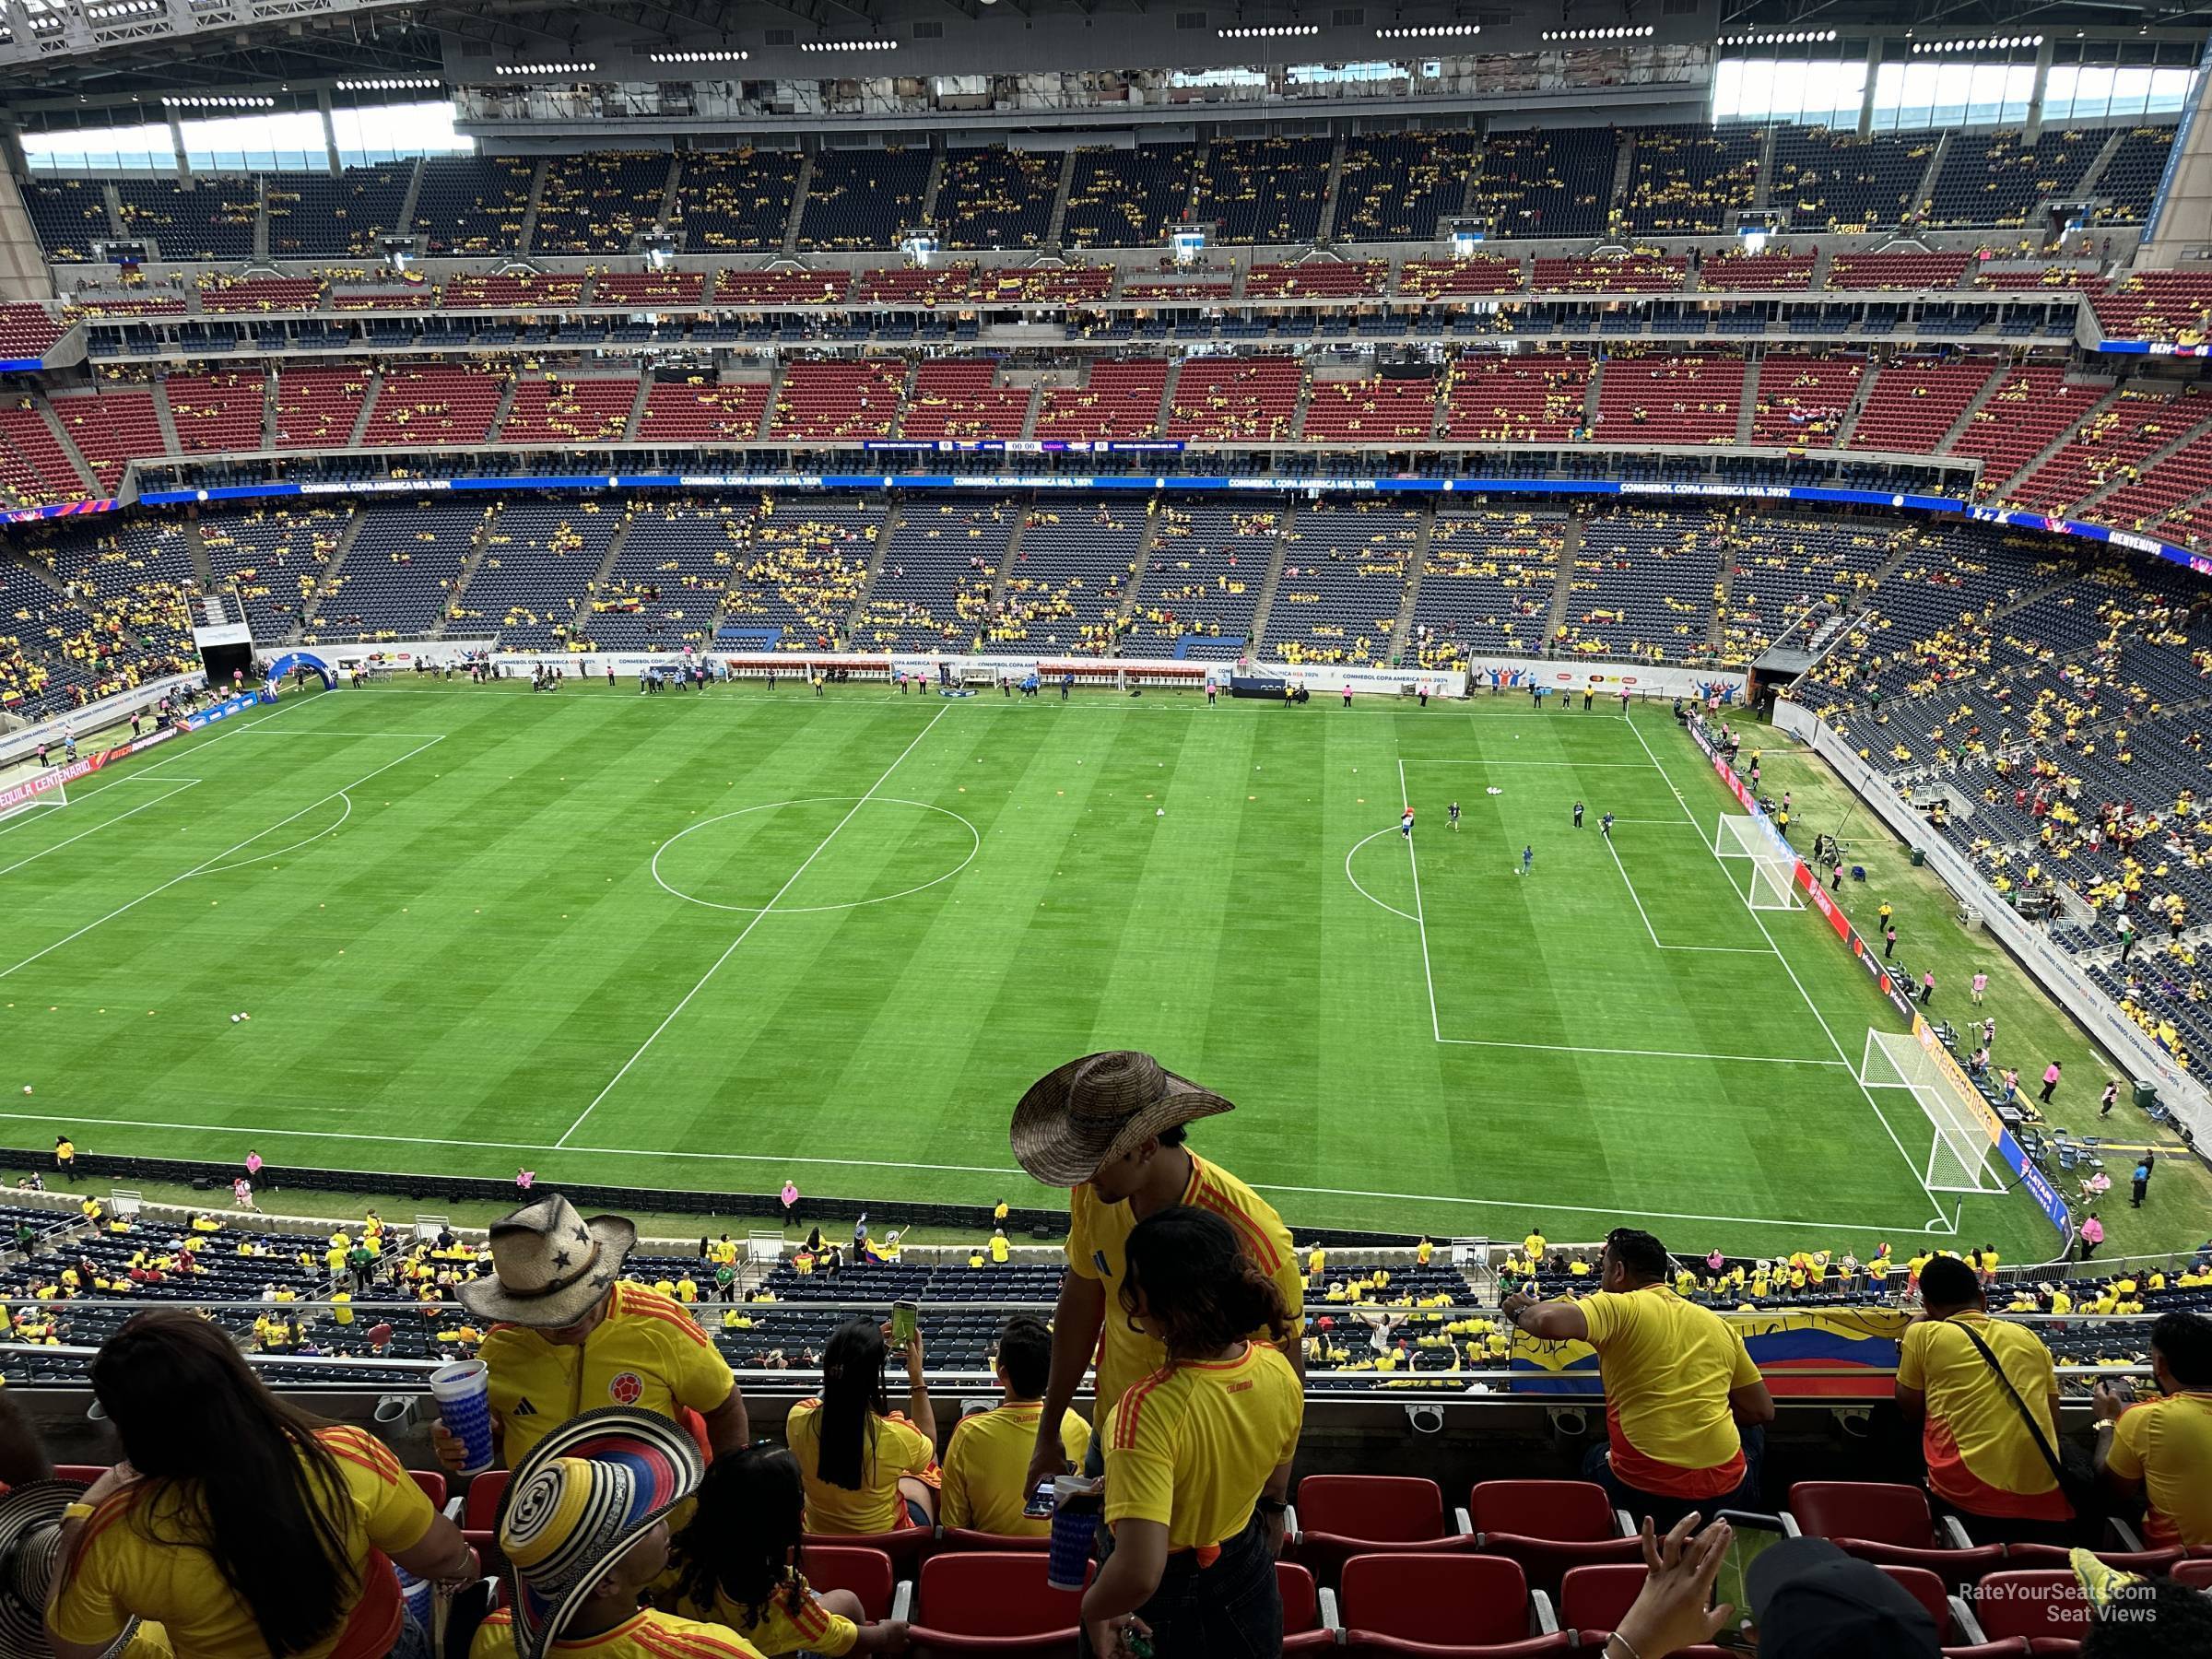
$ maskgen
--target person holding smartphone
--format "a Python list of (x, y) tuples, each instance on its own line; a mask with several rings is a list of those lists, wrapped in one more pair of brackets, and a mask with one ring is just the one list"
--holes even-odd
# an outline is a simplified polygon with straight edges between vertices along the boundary
[(1500, 1310), (1518, 1331), (1542, 1340), (1586, 1342), (1597, 1350), (1606, 1400), (1608, 1444), (1592, 1450), (1583, 1477), (1606, 1486), (1616, 1505), (1667, 1526), (1692, 1510), (1759, 1510), (1763, 1426), (1774, 1417), (1773, 1402), (1737, 1331), (1714, 1312), (1681, 1299), (1669, 1285), (1671, 1259), (1657, 1237), (1634, 1229), (1615, 1229), (1600, 1254), (1598, 1293), (1575, 1300), (1543, 1302), (1519, 1291), (1501, 1300)]
[(786, 1419), (785, 1439), (805, 1479), (807, 1531), (825, 1534), (866, 1535), (934, 1525), (936, 1492), (923, 1477), (935, 1465), (935, 1423), (924, 1379), (922, 1338), (916, 1330), (903, 1349), (910, 1384), (909, 1409), (903, 1416), (890, 1411), (884, 1382), (889, 1329), (869, 1316), (851, 1319), (835, 1332), (823, 1350), (823, 1396), (794, 1405)]

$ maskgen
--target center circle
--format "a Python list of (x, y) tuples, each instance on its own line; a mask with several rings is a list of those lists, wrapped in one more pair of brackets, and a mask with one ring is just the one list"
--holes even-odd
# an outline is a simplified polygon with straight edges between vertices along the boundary
[(664, 841), (652, 857), (651, 871), (656, 883), (672, 896), (706, 908), (741, 913), (808, 913), (857, 908), (909, 896), (948, 880), (966, 867), (981, 850), (980, 831), (962, 815), (934, 804), (895, 797), (820, 796), (766, 803), (700, 819)]

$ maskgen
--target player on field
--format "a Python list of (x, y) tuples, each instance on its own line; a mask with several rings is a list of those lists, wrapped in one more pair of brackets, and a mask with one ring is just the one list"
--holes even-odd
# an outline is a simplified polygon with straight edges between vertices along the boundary
[(1451, 828), (1455, 831), (1459, 826), (1461, 816), (1461, 806), (1454, 800), (1448, 805), (1448, 818)]
[(1572, 806), (1572, 826), (1578, 830), (1583, 826), (1584, 804), (1578, 799)]
[(1615, 814), (1608, 812), (1603, 815), (1601, 822), (1601, 832), (1609, 840), (1612, 828), (1616, 820)]
[(1533, 845), (1524, 843), (1519, 874), (1524, 876), (1529, 873), (1533, 865)]
[(1400, 827), (1401, 834), (1409, 841), (1413, 830), (1415, 817), (1415, 809), (1408, 804), (1404, 810)]

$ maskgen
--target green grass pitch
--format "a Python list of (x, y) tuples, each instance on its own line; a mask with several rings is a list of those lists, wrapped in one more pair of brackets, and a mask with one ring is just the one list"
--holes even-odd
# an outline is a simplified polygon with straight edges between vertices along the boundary
[[(1014, 1100), (1050, 1065), (1095, 1048), (1142, 1046), (1241, 1103), (1195, 1144), (1267, 1191), (1294, 1224), (1583, 1238), (1636, 1220), (1686, 1250), (1948, 1242), (1956, 1199), (1923, 1188), (1931, 1130), (1907, 1096), (1865, 1092), (1854, 1077), (1869, 1025), (1900, 1023), (1816, 916), (1752, 912), (1710, 842), (1728, 798), (1664, 708), (1537, 713), (1518, 700), (1297, 709), (1172, 697), (959, 700), (746, 685), (700, 696), (409, 682), (293, 700), (87, 780), (67, 806), (0, 821), (0, 1026), (7, 1145), (41, 1149), (65, 1127), (88, 1149), (417, 1172), (771, 1191), (792, 1174), (813, 1197), (1052, 1202), (1011, 1164), (1005, 1131)], [(2023, 1197), (1966, 1197), (1959, 1231), (2018, 1259), (2049, 1254), (2053, 1235)], [(2179, 1206), (2159, 1246), (2195, 1241)], [(1419, 810), (1411, 848), (1395, 830), (1406, 798)]]

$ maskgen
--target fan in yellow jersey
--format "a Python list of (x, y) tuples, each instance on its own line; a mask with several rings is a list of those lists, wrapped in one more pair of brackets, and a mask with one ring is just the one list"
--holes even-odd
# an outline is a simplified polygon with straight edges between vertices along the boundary
[(769, 1658), (803, 1652), (834, 1659), (846, 1655), (901, 1652), (906, 1644), (907, 1625), (898, 1619), (870, 1624), (859, 1598), (848, 1590), (813, 1591), (804, 1575), (803, 1535), (806, 1529), (806, 1495), (798, 1465), (789, 1453), (755, 1447), (716, 1461), (700, 1487), (693, 1513), (674, 1540), (668, 1571), (654, 1587), (654, 1602), (679, 1614), (727, 1626)]
[[(1052, 1333), (1041, 1319), (1016, 1314), (1002, 1328), (994, 1369), (1006, 1396), (998, 1406), (963, 1418), (953, 1430), (944, 1456), (939, 1519), (944, 1525), (1001, 1535), (1046, 1536), (1051, 1521), (1026, 1513), (1031, 1489), (1024, 1486), (1029, 1460), (1036, 1442), (1052, 1358)], [(1090, 1428), (1072, 1411), (1063, 1411), (1060, 1445), (1070, 1465), (1082, 1463), (1090, 1441)]]
[[(745, 1404), (730, 1369), (700, 1324), (672, 1298), (617, 1278), (637, 1236), (630, 1221), (613, 1217), (582, 1218), (566, 1197), (553, 1193), (494, 1222), (488, 1233), (494, 1275), (462, 1284), (455, 1293), (473, 1317), (492, 1325), (481, 1345), (501, 1457), (510, 1468), (518, 1465), (549, 1431), (583, 1411), (609, 1406), (643, 1409), (678, 1421), (684, 1410), (700, 1415), (708, 1445), (718, 1454), (744, 1446), (749, 1435)], [(456, 1471), (465, 1461), (461, 1443), (438, 1425), (432, 1434), (441, 1460)]]
[(1205, 1210), (1179, 1206), (1144, 1219), (1130, 1233), (1118, 1311), (1163, 1346), (1165, 1366), (1131, 1387), (1103, 1417), (1104, 1514), (1113, 1544), (1082, 1603), (1083, 1628), (1093, 1653), (1127, 1652), (1131, 1634), (1147, 1636), (1158, 1659), (1212, 1659), (1224, 1653), (1274, 1653), (1282, 1648), (1282, 1608), (1273, 1559), (1302, 1417), (1302, 1383), (1278, 1348), (1248, 1335), (1257, 1331), (1279, 1342), (1291, 1329), (1279, 1290), (1242, 1249), (1229, 1222)]
[[(1129, 1233), (1146, 1218), (1181, 1205), (1207, 1210), (1229, 1225), (1241, 1251), (1278, 1289), (1288, 1319), (1285, 1354), (1302, 1379), (1301, 1330), (1304, 1286), (1289, 1234), (1276, 1211), (1233, 1175), (1196, 1157), (1184, 1146), (1188, 1123), (1233, 1110), (1232, 1103), (1165, 1069), (1153, 1056), (1132, 1050), (1091, 1054), (1060, 1066), (1030, 1087), (1016, 1108), (1009, 1135), (1016, 1160), (1037, 1181), (1071, 1189), (1067, 1263), (1053, 1322), (1053, 1364), (1025, 1487), (1030, 1490), (1066, 1470), (1058, 1427), (1096, 1351), (1095, 1420), (1132, 1385), (1159, 1368), (1166, 1356), (1158, 1342), (1107, 1309), (1122, 1284)], [(1094, 1437), (1086, 1468), (1095, 1474), (1101, 1445)]]
[(63, 1512), (57, 1581), (46, 1610), (47, 1644), (58, 1659), (98, 1659), (139, 1618), (161, 1624), (174, 1651), (199, 1659), (264, 1659), (272, 1653), (310, 1659), (428, 1659), (429, 1637), (407, 1615), (387, 1556), (418, 1576), (455, 1582), (474, 1574), (476, 1559), (453, 1523), (438, 1513), (389, 1451), (362, 1430), (318, 1423), (272, 1395), (220, 1329), (179, 1308), (138, 1314), (103, 1345), (91, 1369), (94, 1393), (119, 1436), (126, 1457)]
[(538, 1659), (571, 1654), (596, 1659), (762, 1659), (758, 1651), (725, 1625), (686, 1618), (641, 1606), (642, 1594), (665, 1572), (670, 1557), (669, 1512), (698, 1490), (705, 1472), (702, 1455), (690, 1437), (665, 1417), (612, 1406), (587, 1412), (553, 1430), (517, 1465), (501, 1507), (497, 1536), (506, 1560), (505, 1606), (484, 1619), (470, 1646), (470, 1659)]
[(2143, 1536), (2154, 1547), (2212, 1545), (2212, 1320), (2200, 1313), (2176, 1311), (2160, 1314), (2150, 1330), (2150, 1356), (2155, 1381), (2163, 1396), (2131, 1405), (2130, 1395), (2101, 1381), (2096, 1388), (2100, 1467), (2108, 1484), (2124, 1500), (2147, 1499)]
[(805, 1478), (809, 1532), (865, 1535), (934, 1524), (936, 1488), (923, 1477), (935, 1468), (935, 1424), (924, 1376), (922, 1339), (918, 1328), (903, 1354), (909, 1379), (908, 1415), (891, 1413), (884, 1383), (888, 1327), (863, 1315), (842, 1324), (823, 1347), (823, 1398), (800, 1402), (786, 1415), (785, 1438)]

